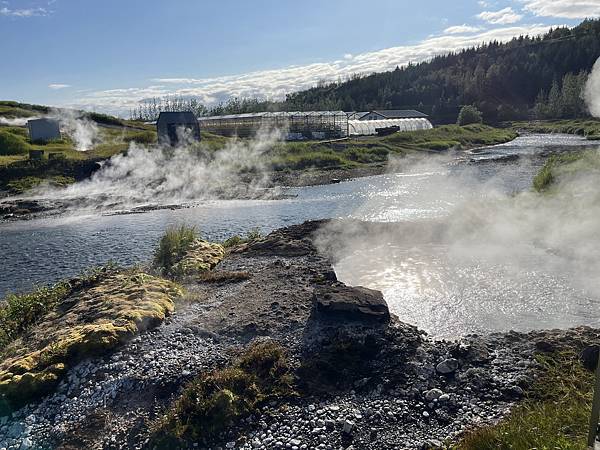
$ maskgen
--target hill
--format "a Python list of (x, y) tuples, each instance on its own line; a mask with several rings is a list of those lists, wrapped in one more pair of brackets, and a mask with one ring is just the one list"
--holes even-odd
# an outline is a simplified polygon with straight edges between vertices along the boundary
[[(323, 85), (287, 95), (284, 102), (260, 101), (256, 99), (232, 98), (227, 102), (208, 109), (201, 105), (197, 112), (201, 115), (213, 115), (275, 110), (295, 111), (322, 110), (364, 111), (376, 109), (417, 109), (429, 113), (435, 123), (454, 123), (461, 105), (474, 104), (483, 112), (485, 121), (490, 123), (509, 120), (544, 119), (568, 119), (586, 117), (586, 111), (580, 94), (588, 73), (600, 55), (600, 20), (587, 20), (573, 28), (559, 27), (542, 36), (519, 36), (506, 43), (492, 42), (434, 58), (430, 61), (406, 66), (392, 71), (363, 76), (357, 75), (348, 81)], [(142, 105), (139, 111), (134, 111), (133, 116), (144, 116), (148, 105)]]

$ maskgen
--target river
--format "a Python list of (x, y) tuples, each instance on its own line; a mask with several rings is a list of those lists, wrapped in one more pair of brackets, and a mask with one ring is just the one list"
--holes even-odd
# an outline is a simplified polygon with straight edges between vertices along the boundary
[[(332, 218), (355, 218), (370, 221), (401, 222), (426, 220), (447, 216), (461, 200), (466, 188), (471, 192), (511, 194), (530, 189), (532, 179), (549, 151), (568, 151), (590, 144), (581, 138), (561, 135), (528, 135), (504, 145), (491, 147), (471, 156), (456, 154), (427, 158), (427, 163), (408, 164), (403, 160), (397, 163), (408, 166), (396, 173), (356, 179), (337, 184), (287, 189), (292, 197), (281, 200), (241, 200), (205, 202), (192, 208), (153, 211), (140, 214), (118, 215), (78, 215), (0, 224), (0, 254), (2, 258), (0, 277), (0, 296), (77, 274), (85, 268), (113, 261), (120, 264), (129, 265), (148, 261), (159, 238), (168, 225), (184, 223), (195, 225), (208, 240), (219, 240), (257, 228), (266, 233), (277, 228), (311, 219)], [(458, 259), (443, 244), (395, 239), (372, 248), (349, 251), (339, 255), (335, 268), (340, 280), (383, 290), (393, 312), (403, 320), (414, 324), (439, 337), (452, 337), (470, 332), (573, 326), (581, 324), (600, 325), (600, 311), (595, 297), (570, 283), (568, 273), (560, 276), (551, 271), (536, 271), (535, 254), (531, 254), (531, 271), (520, 271), (517, 276), (502, 264), (487, 264), (475, 259)], [(508, 161), (494, 160), (507, 155), (518, 155), (519, 159)]]

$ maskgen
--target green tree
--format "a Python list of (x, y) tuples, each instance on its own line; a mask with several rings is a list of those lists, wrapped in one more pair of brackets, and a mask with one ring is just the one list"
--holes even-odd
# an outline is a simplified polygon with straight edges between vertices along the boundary
[(463, 126), (470, 124), (477, 123), (482, 123), (483, 119), (482, 114), (475, 106), (470, 105), (466, 105), (461, 108), (457, 121), (458, 125)]

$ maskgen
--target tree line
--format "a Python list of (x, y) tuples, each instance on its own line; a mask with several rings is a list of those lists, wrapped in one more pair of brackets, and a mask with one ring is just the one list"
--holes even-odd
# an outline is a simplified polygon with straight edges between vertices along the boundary
[(581, 117), (587, 114), (581, 95), (585, 81), (594, 63), (600, 56), (600, 19), (584, 21), (574, 28), (558, 27), (541, 36), (519, 36), (506, 43), (494, 41), (434, 58), (426, 62), (399, 67), (392, 71), (363, 75), (356, 75), (343, 82), (321, 83), (317, 86), (303, 91), (288, 94), (283, 102), (232, 97), (226, 102), (210, 107), (201, 104), (195, 99), (155, 99), (142, 103), (132, 114), (132, 118), (154, 121), (160, 108), (184, 107), (195, 112), (199, 116), (285, 110), (289, 111), (328, 110), (363, 111), (378, 109), (417, 109), (429, 114), (436, 123), (455, 122), (462, 105), (473, 105), (481, 111), (487, 122), (536, 118), (570, 118)]

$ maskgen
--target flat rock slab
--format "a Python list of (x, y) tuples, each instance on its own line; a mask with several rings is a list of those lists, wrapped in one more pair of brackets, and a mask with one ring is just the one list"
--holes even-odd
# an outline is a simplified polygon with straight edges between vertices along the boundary
[(315, 289), (313, 297), (315, 314), (317, 319), (325, 320), (346, 321), (366, 322), (389, 323), (390, 319), (390, 315), (388, 307), (381, 292), (362, 287), (351, 287), (340, 284), (329, 286), (320, 286)]

